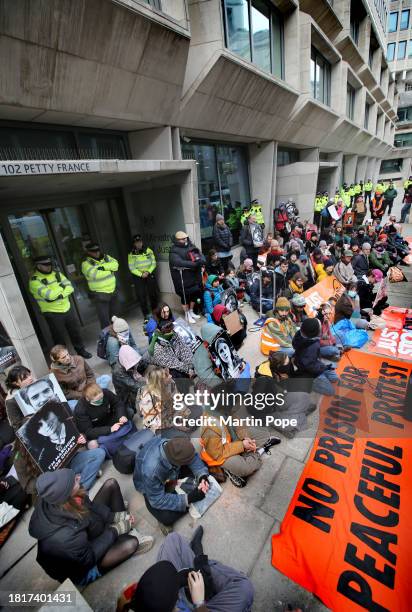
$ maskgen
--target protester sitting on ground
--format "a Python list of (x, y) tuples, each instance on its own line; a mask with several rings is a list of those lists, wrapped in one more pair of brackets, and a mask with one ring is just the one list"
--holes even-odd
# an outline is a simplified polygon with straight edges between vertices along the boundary
[(237, 487), (241, 488), (246, 485), (248, 477), (259, 469), (262, 465), (262, 455), (269, 452), (271, 447), (282, 442), (279, 438), (269, 436), (263, 428), (255, 431), (252, 438), (250, 433), (246, 427), (231, 427), (230, 431), (224, 424), (207, 424), (201, 429), (200, 442), (202, 449), (200, 456), (209, 468), (218, 468), (222, 469), (227, 478)]
[(210, 274), (207, 280), (203, 297), (204, 299), (204, 309), (206, 317), (208, 322), (212, 322), (212, 315), (213, 309), (216, 305), (221, 303), (222, 295), (224, 291), (223, 287), (220, 283), (219, 277), (213, 274)]
[(316, 277), (316, 281), (319, 282), (332, 275), (334, 271), (334, 264), (332, 259), (326, 259), (321, 263), (319, 263), (314, 266)]
[[(88, 489), (93, 486), (102, 464), (106, 457), (104, 450), (96, 448), (91, 450), (86, 450), (85, 446), (86, 442), (86, 438), (81, 434), (76, 441), (81, 446), (67, 464), (67, 467), (72, 467), (81, 477), (82, 486)], [(28, 368), (21, 365), (17, 365), (12, 367), (9, 371), (5, 382), (6, 386), (9, 391), (6, 400), (6, 409), (9, 422), (14, 431), (17, 431), (27, 419), (23, 414), (14, 396), (17, 391), (33, 383), (35, 379)], [(26, 470), (27, 476), (22, 478), (21, 483), (24, 490), (29, 494), (33, 494), (35, 488), (29, 484), (29, 481), (41, 471), (36, 467), (36, 473), (33, 473), (32, 466), (33, 461), (27, 459), (28, 453), (24, 450), (22, 445), (16, 439), (15, 444), (15, 452), (14, 461), (16, 464), (16, 471), (22, 475)]]
[(86, 491), (81, 485), (79, 477), (73, 469), (61, 469), (53, 472), (45, 472), (38, 477), (36, 485), (39, 498), (29, 524), (29, 532), (32, 537), (38, 540), (37, 561), (50, 577), (61, 582), (70, 579), (76, 586), (86, 586), (135, 554), (146, 552), (152, 548), (154, 540), (151, 536), (143, 536), (136, 531), (134, 517), (126, 511), (122, 494), (116, 480), (112, 479), (107, 480), (91, 501)]
[(328, 245), (326, 241), (327, 240), (320, 240), (319, 243), (319, 248), (321, 252), (323, 260), (328, 259), (330, 259), (331, 255), (331, 253)]
[[(187, 513), (190, 503), (203, 500), (209, 488), (208, 473), (207, 468), (196, 452), (192, 442), (186, 437), (177, 437), (170, 440), (165, 440), (157, 436), (144, 445), (144, 446), (136, 456), (136, 460), (133, 480), (135, 488), (143, 494), (148, 511), (159, 521), (159, 527), (165, 535), (170, 531), (169, 527), (175, 523), (180, 517)], [(184, 465), (192, 473), (196, 481), (196, 488), (188, 494), (177, 494), (171, 491), (167, 485), (168, 481), (177, 480)]]
[(270, 244), (270, 245), (269, 249), (266, 255), (266, 265), (273, 265), (274, 262), (279, 260), (284, 254), (284, 252), (283, 248), (279, 245), (279, 240), (275, 239), (273, 239)]
[(342, 252), (340, 261), (335, 265), (333, 272), (334, 275), (339, 282), (344, 285), (351, 282), (356, 282), (357, 280), (355, 273), (351, 264), (353, 253), (351, 250), (346, 250)]
[(350, 319), (357, 329), (366, 329), (368, 326), (368, 321), (361, 317), (360, 301), (357, 292), (357, 282), (355, 282), (346, 284), (345, 292), (338, 299), (335, 307), (334, 322), (335, 324), (344, 319)]
[(170, 533), (162, 543), (157, 558), (157, 562), (146, 571), (138, 582), (126, 587), (118, 601), (117, 612), (135, 611), (166, 612), (173, 612), (177, 610), (188, 610), (194, 608), (199, 612), (213, 611), (218, 612), (244, 612), (252, 609), (254, 590), (252, 583), (245, 574), (213, 560), (209, 561), (203, 550), (201, 542), (204, 528), (200, 525), (194, 533), (191, 542), (178, 533)]
[(298, 263), (297, 265), (297, 261), (299, 257), (299, 252), (295, 251), (292, 251), (288, 256), (288, 260), (289, 264), (288, 267), (287, 276), (288, 282), (296, 273), (300, 273), (300, 269)]
[(223, 281), (224, 275), (224, 267), (222, 262), (218, 256), (216, 249), (211, 249), (208, 254), (206, 259), (205, 270), (208, 275), (214, 275)]
[(137, 351), (138, 349), (127, 321), (114, 315), (112, 318), (112, 323), (109, 328), (106, 346), (106, 358), (111, 368), (118, 360), (119, 351), (121, 346), (126, 345), (130, 346)]
[(300, 376), (314, 378), (312, 390), (318, 393), (326, 395), (334, 395), (334, 390), (333, 383), (337, 382), (338, 377), (332, 364), (326, 364), (320, 360), (320, 346), (321, 324), (318, 318), (307, 318), (302, 324), (300, 329), (293, 338), (294, 358), (294, 362)]
[(308, 289), (309, 287), (313, 285), (311, 272), (308, 260), (308, 257), (306, 253), (302, 253), (297, 261), (297, 265), (299, 266), (300, 272), (304, 279), (304, 290)]
[(262, 331), (261, 344), (261, 350), (264, 354), (268, 354), (271, 350), (283, 352), (292, 357), (294, 353), (292, 345), (292, 340), (296, 332), (296, 326), (292, 318), (290, 301), (284, 297), (279, 297), (276, 302), (274, 312), (269, 314)]
[(251, 288), (250, 294), (251, 300), (251, 304), (256, 311), (259, 312), (261, 307), (262, 313), (266, 313), (268, 311), (273, 309), (273, 276), (271, 273), (263, 271), (261, 277), (261, 284), (259, 278), (255, 279)]
[(289, 284), (288, 269), (289, 271), (289, 264), (288, 260), (284, 257), (282, 257), (279, 262), (279, 265), (275, 269), (275, 281), (276, 285), (275, 288), (276, 292), (276, 296), (283, 295), (288, 290)]
[(291, 301), (291, 316), (293, 321), (298, 328), (301, 325), (302, 321), (306, 319), (308, 315), (306, 313), (305, 308), (306, 304), (306, 300), (304, 296), (299, 294), (293, 294)]
[(167, 303), (164, 302), (154, 309), (153, 313), (145, 327), (145, 332), (148, 337), (149, 344), (154, 332), (157, 328), (161, 329), (167, 322), (174, 322), (175, 318), (172, 311), (170, 307)]
[(317, 233), (313, 231), (310, 233), (310, 237), (307, 241), (305, 245), (305, 250), (311, 254), (312, 254), (315, 249), (319, 247), (319, 237)]
[(79, 430), (88, 439), (88, 448), (97, 448), (99, 445), (98, 438), (102, 436), (107, 436), (118, 431), (124, 425), (133, 417), (133, 410), (128, 413), (124, 404), (119, 397), (107, 389), (103, 389), (95, 383), (90, 383), (85, 388), (83, 392), (83, 397), (79, 400), (74, 412), (75, 416), (76, 424)]
[(254, 271), (252, 258), (246, 258), (240, 266), (237, 272), (237, 276), (240, 280), (245, 282), (245, 291), (250, 295), (250, 290), (253, 283)]
[(186, 407), (177, 412), (174, 407), (174, 397), (177, 392), (176, 385), (167, 368), (160, 368), (156, 366), (150, 365), (147, 369), (145, 376), (145, 385), (136, 398), (136, 410), (142, 417), (144, 426), (157, 435), (161, 435), (163, 439), (167, 439), (181, 435), (183, 431), (188, 433), (193, 430), (193, 427), (175, 424), (174, 417), (192, 418), (196, 419), (202, 415), (202, 408), (196, 406)]
[(236, 293), (237, 298), (239, 301), (243, 300), (250, 301), (249, 295), (246, 292), (246, 282), (238, 277), (234, 269), (229, 268), (225, 274), (223, 285), (224, 289), (233, 289)]
[(342, 241), (344, 243), (349, 244), (350, 240), (350, 238), (348, 235), (344, 234), (343, 229), (341, 224), (340, 223), (336, 225), (333, 239), (335, 243)]
[(288, 285), (288, 289), (284, 292), (284, 296), (290, 299), (296, 294), (299, 295), (304, 292), (304, 285), (306, 281), (305, 277), (304, 277), (300, 271), (295, 273), (289, 281)]
[(158, 366), (168, 368), (171, 374), (174, 379), (194, 377), (193, 364), (193, 354), (191, 349), (180, 337), (174, 330), (173, 323), (169, 322), (161, 328), (155, 331), (152, 337), (149, 347), (149, 352), (151, 363)]
[(321, 357), (335, 361), (339, 360), (343, 351), (342, 345), (338, 346), (336, 339), (331, 330), (331, 324), (333, 321), (333, 310), (332, 306), (329, 302), (325, 302), (321, 306), (318, 312), (318, 317), (321, 322), (320, 349), (320, 355)]
[(96, 382), (103, 388), (109, 388), (111, 381), (110, 375), (102, 375), (96, 378), (93, 371), (84, 358), (79, 355), (70, 355), (66, 346), (62, 345), (55, 345), (51, 350), (50, 354), (51, 362), (50, 370), (55, 376), (61, 387), (71, 409), (73, 410), (77, 402), (82, 396), (83, 391), (87, 383)]
[(390, 257), (383, 243), (376, 243), (370, 254), (369, 260), (369, 264), (371, 268), (381, 270), (385, 276), (387, 272), (392, 265)]
[(366, 238), (371, 245), (373, 247), (377, 239), (377, 235), (376, 230), (374, 225), (368, 225), (367, 228)]
[(360, 247), (357, 238), (352, 237), (350, 241), (350, 250), (352, 250), (355, 258), (360, 252)]
[(368, 272), (358, 281), (357, 290), (359, 296), (360, 308), (362, 315), (369, 318), (372, 314), (380, 316), (383, 310), (389, 305), (387, 296), (385, 293), (375, 305), (373, 305), (376, 297), (374, 290), (375, 285), (381, 282), (384, 277), (382, 271), (378, 269), (368, 270)]
[(129, 346), (125, 345), (120, 348), (118, 362), (112, 367), (113, 384), (116, 394), (126, 407), (129, 414), (133, 413), (135, 409), (136, 396), (139, 390), (145, 383), (144, 376), (148, 363), (136, 350)]
[(371, 251), (371, 245), (367, 242), (362, 242), (361, 253), (357, 254), (352, 260), (352, 266), (355, 274), (358, 280), (362, 278), (368, 271), (370, 266), (369, 263), (369, 259)]
[[(231, 340), (234, 347), (237, 350), (242, 346), (243, 342), (246, 337), (247, 333), (247, 321), (245, 316), (237, 310), (239, 316), (239, 320), (242, 326), (242, 328), (238, 331), (230, 335)], [(225, 326), (224, 316), (229, 314), (228, 310), (223, 304), (219, 304), (214, 307), (212, 315), (212, 322), (219, 326), (224, 330), (227, 331), (226, 324)]]

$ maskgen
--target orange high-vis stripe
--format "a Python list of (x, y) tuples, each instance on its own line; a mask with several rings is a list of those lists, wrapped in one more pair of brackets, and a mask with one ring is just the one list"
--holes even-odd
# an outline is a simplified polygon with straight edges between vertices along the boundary
[(266, 321), (262, 329), (261, 334), (261, 346), (260, 344), (261, 352), (265, 355), (269, 355), (270, 352), (279, 350), (280, 346), (278, 342), (272, 337), (267, 327), (268, 323), (276, 321), (273, 317), (269, 317)]

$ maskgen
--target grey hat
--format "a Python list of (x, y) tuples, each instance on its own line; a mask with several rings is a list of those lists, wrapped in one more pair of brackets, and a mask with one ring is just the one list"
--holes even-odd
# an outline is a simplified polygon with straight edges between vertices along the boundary
[(115, 316), (113, 316), (111, 320), (112, 320), (112, 327), (114, 332), (117, 333), (125, 332), (129, 330), (129, 326), (127, 322), (123, 319), (119, 317)]
[(224, 219), (223, 215), (219, 214), (216, 214), (216, 222), (221, 221), (219, 220), (224, 220)]
[(63, 468), (55, 471), (51, 471), (43, 473), (37, 478), (36, 485), (37, 491), (40, 497), (50, 504), (63, 504), (69, 499), (75, 483), (75, 479), (76, 473), (72, 470), (67, 468)]

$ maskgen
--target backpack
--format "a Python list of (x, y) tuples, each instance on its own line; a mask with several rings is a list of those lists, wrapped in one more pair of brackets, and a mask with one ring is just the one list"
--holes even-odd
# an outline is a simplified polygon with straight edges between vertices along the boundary
[(198, 263), (202, 261), (202, 255), (199, 249), (195, 247), (190, 249), (187, 253), (187, 259), (195, 263)]
[(108, 326), (104, 328), (103, 328), (100, 333), (98, 339), (96, 351), (97, 356), (102, 359), (107, 359), (106, 355), (106, 351), (107, 343), (109, 335), (109, 331), (110, 327)]
[(115, 469), (123, 474), (132, 474), (134, 470), (136, 456), (147, 443), (154, 437), (154, 433), (149, 429), (145, 428), (134, 433), (127, 438), (117, 449), (112, 458)]

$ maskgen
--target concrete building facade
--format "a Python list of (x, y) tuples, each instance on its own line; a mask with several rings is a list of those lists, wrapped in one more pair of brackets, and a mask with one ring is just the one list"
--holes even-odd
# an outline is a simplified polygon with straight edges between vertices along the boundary
[(44, 369), (43, 351), (50, 342), (47, 329), (26, 289), (34, 257), (47, 251), (76, 287), (73, 306), (82, 326), (95, 320), (94, 309), (79, 271), (84, 245), (90, 238), (100, 242), (104, 251), (120, 258), (119, 291), (124, 310), (135, 306), (132, 278), (127, 269), (127, 254), (132, 234), (140, 232), (157, 253), (160, 289), (167, 295), (173, 292), (167, 267), (171, 234), (183, 227), (197, 244), (210, 249), (215, 213), (223, 213), (237, 240), (239, 229), (239, 211), (257, 197), (262, 206), (267, 227), (271, 227), (273, 210), (280, 201), (293, 197), (303, 218), (312, 218), (315, 193), (319, 188), (333, 193), (340, 182), (378, 178), (381, 160), (392, 154), (399, 90), (385, 58), (388, 4), (385, 0), (172, 0), (3, 0), (0, 15), (0, 82), (0, 223), (1, 227), (0, 320), (23, 360), (37, 372)]

